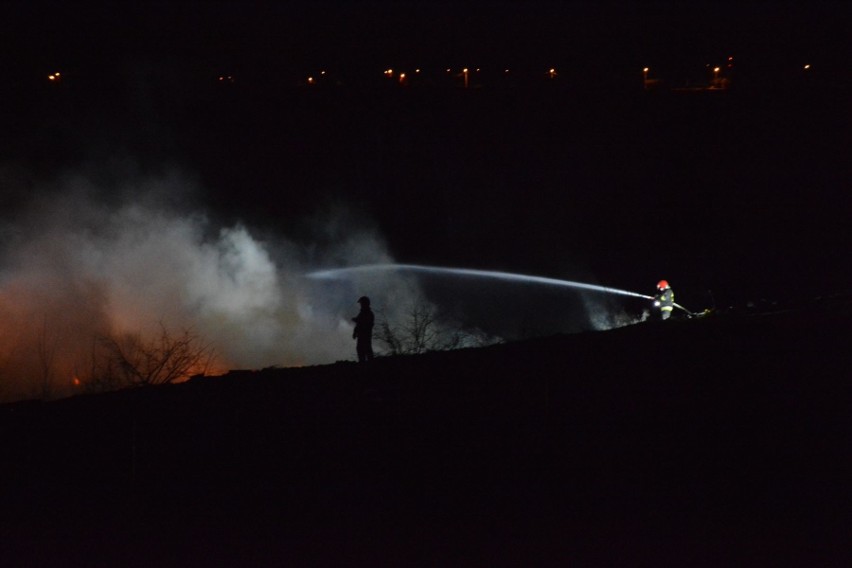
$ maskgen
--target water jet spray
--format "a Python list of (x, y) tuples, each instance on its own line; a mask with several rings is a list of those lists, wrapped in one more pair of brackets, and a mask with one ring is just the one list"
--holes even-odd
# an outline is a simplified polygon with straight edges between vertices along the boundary
[(567, 280), (499, 271), (479, 270), (475, 269), (440, 267), (409, 264), (374, 264), (349, 267), (320, 270), (309, 273), (305, 276), (312, 279), (332, 280), (341, 279), (354, 274), (381, 271), (408, 271), (494, 279), (542, 285), (568, 287), (604, 293), (615, 294), (652, 300), (652, 296), (610, 287)]

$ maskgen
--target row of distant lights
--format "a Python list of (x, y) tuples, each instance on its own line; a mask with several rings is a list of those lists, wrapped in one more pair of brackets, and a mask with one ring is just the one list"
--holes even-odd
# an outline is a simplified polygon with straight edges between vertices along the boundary
[[(733, 56), (729, 56), (727, 59), (727, 63), (726, 67), (729, 69), (733, 69)], [(650, 68), (645, 66), (643, 69), (643, 74), (646, 81), (647, 81)], [(715, 66), (713, 69), (714, 74), (718, 74), (721, 70), (721, 67)], [(809, 63), (803, 67), (807, 71), (810, 67)], [(704, 66), (707, 68), (711, 68), (709, 63)]]
[[(383, 71), (384, 76), (388, 78), (396, 78), (400, 83), (404, 83), (408, 77), (407, 72), (395, 72), (391, 67)], [(470, 68), (464, 68), (460, 70), (460, 75), (467, 77), (470, 72)], [(315, 84), (317, 79), (312, 76), (306, 78), (307, 85)], [(414, 75), (420, 75), (422, 70), (418, 68), (414, 70)], [(555, 77), (555, 70), (551, 68), (549, 72), (551, 77)], [(451, 68), (446, 69), (447, 74), (451, 74), (453, 72)], [(326, 75), (326, 71), (321, 71), (320, 76)], [(505, 69), (504, 73), (508, 74), (510, 69)], [(481, 68), (476, 68), (475, 72), (480, 72)]]
[[(384, 75), (390, 78), (394, 77), (395, 73), (393, 69), (388, 69), (384, 71)], [(556, 77), (557, 74), (555, 68), (550, 68), (547, 73), (551, 78)], [(461, 75), (466, 75), (472, 71), (468, 68), (463, 68), (459, 71)], [(398, 74), (399, 79), (403, 79), (406, 77), (406, 73), (403, 72)], [(446, 68), (446, 74), (453, 74), (453, 68)], [(416, 69), (414, 74), (420, 74), (422, 70)], [(482, 69), (476, 68), (473, 72), (479, 73)], [(509, 74), (510, 70), (508, 69), (504, 69), (504, 74)]]
[[(729, 70), (733, 68), (733, 57), (728, 57), (727, 60), (728, 62), (726, 66)], [(805, 71), (811, 70), (811, 64), (806, 64), (801, 68)], [(651, 68), (648, 67), (643, 68), (643, 73), (647, 76)], [(717, 66), (713, 68), (714, 73), (718, 73), (721, 71), (721, 67)], [(705, 67), (709, 68), (711, 64), (706, 64)]]
[[(382, 72), (386, 77), (391, 78), (396, 77), (400, 83), (404, 83), (408, 77), (407, 73), (403, 72), (396, 72), (391, 67)], [(463, 68), (454, 76), (460, 76), (467, 80), (472, 69), (467, 68)], [(550, 68), (546, 74), (549, 78), (554, 79), (559, 76), (556, 68)], [(733, 56), (727, 58), (726, 68), (733, 69)], [(307, 78), (307, 84), (315, 84), (316, 80), (312, 75)], [(650, 71), (650, 67), (643, 67), (643, 73), (646, 79)], [(713, 72), (717, 74), (721, 71), (721, 67), (717, 66), (713, 68)], [(805, 64), (802, 69), (806, 71), (811, 69), (811, 64)], [(446, 73), (451, 76), (454, 72), (452, 68), (447, 68)], [(414, 71), (415, 75), (419, 75), (422, 72), (419, 68)], [(510, 69), (506, 68), (504, 71), (504, 75), (510, 74)], [(479, 73), (482, 69), (476, 68), (472, 72)], [(320, 75), (325, 76), (327, 71), (321, 71)], [(706, 67), (711, 67), (708, 63)]]
[[(406, 72), (395, 73), (393, 69), (386, 69), (383, 74), (390, 79), (396, 77), (402, 84), (407, 78)], [(217, 82), (231, 84), (236, 82), (234, 76), (230, 75), (220, 75)], [(52, 82), (59, 82), (61, 79), (61, 72), (56, 72), (48, 75), (48, 80)], [(460, 70), (460, 75), (467, 79), (470, 72), (470, 68), (464, 68)], [(551, 67), (546, 74), (551, 78), (555, 78), (558, 75), (555, 69)], [(306, 80), (307, 84), (312, 85), (316, 83), (317, 79), (313, 76), (309, 76)], [(419, 75), (422, 71), (419, 68), (414, 71), (415, 75)], [(445, 73), (450, 74), (453, 72), (451, 68), (447, 68)], [(320, 72), (320, 76), (324, 76), (328, 73), (324, 70)], [(504, 74), (509, 74), (510, 70), (505, 68)], [(482, 70), (476, 67), (475, 72), (478, 73)], [(645, 72), (649, 71), (646, 67)]]
[[(407, 75), (405, 72), (396, 73), (391, 67), (383, 72), (386, 77), (391, 78), (395, 77), (401, 82), (405, 82)], [(235, 78), (231, 75), (220, 75), (217, 80), (221, 83), (235, 83)], [(56, 72), (48, 75), (49, 82), (60, 82), (62, 77), (60, 72)], [(551, 79), (556, 78), (558, 74), (555, 68), (550, 68), (546, 74)], [(469, 68), (461, 68), (459, 75), (466, 79), (471, 71)], [(308, 76), (306, 82), (309, 84), (315, 84), (317, 80), (314, 76)], [(729, 56), (727, 68), (731, 68), (733, 58)], [(646, 77), (650, 70), (648, 66), (642, 69)], [(808, 71), (811, 67), (811, 64), (805, 64), (802, 69)], [(446, 68), (446, 73), (451, 75), (454, 71), (450, 68)], [(420, 68), (414, 70), (415, 75), (422, 73)], [(713, 71), (717, 73), (722, 69), (719, 67), (714, 67)], [(503, 70), (505, 75), (509, 75), (510, 71), (508, 68)], [(328, 73), (324, 70), (320, 72), (320, 76), (324, 76)], [(482, 69), (476, 68), (474, 72), (479, 73)]]
[[(384, 76), (391, 78), (396, 78), (400, 83), (405, 82), (408, 77), (407, 72), (395, 72), (391, 67), (383, 71)], [(471, 72), (470, 68), (462, 68), (457, 76), (464, 76), (466, 79)], [(551, 78), (555, 78), (557, 75), (556, 69), (552, 68), (548, 70), (547, 75)], [(315, 84), (316, 78), (310, 75), (307, 79), (307, 84)], [(421, 69), (417, 68), (414, 72), (415, 76), (421, 74)], [(451, 75), (453, 72), (452, 68), (447, 68), (446, 73)], [(511, 70), (507, 69), (504, 69), (504, 74), (509, 74)], [(482, 68), (476, 68), (473, 72), (479, 73)], [(326, 71), (321, 71), (320, 74), (322, 76), (326, 75)]]

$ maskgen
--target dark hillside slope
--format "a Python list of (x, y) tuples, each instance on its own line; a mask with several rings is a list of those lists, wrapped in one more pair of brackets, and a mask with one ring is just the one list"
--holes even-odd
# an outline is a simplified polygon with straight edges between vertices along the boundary
[(607, 565), (612, 566), (847, 565), (852, 558), (852, 457), (852, 384), (852, 300), (841, 296), (774, 313), (728, 314), (422, 356), (379, 359), (367, 367), (346, 363), (319, 367), (242, 372), (166, 387), (0, 407), (3, 448), (0, 556), (18, 566), (379, 565)]

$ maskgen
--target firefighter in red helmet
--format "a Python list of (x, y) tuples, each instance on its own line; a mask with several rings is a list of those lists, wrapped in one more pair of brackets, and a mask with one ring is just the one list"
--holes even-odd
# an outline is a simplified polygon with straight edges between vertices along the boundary
[(670, 317), (674, 308), (674, 293), (669, 284), (666, 280), (660, 280), (657, 285), (657, 293), (653, 298), (653, 303), (655, 314), (659, 320), (665, 320)]

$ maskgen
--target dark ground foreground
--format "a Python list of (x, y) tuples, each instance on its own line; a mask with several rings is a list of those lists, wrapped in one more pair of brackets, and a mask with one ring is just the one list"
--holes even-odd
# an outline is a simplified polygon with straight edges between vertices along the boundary
[(238, 373), (166, 387), (0, 407), (3, 446), (0, 558), (3, 566), (413, 566), (493, 565), (628, 566), (850, 566), (852, 544), (852, 403), (852, 300), (840, 296), (770, 313), (726, 314), (425, 356), (376, 360), (370, 367), (347, 363), (310, 368)]

